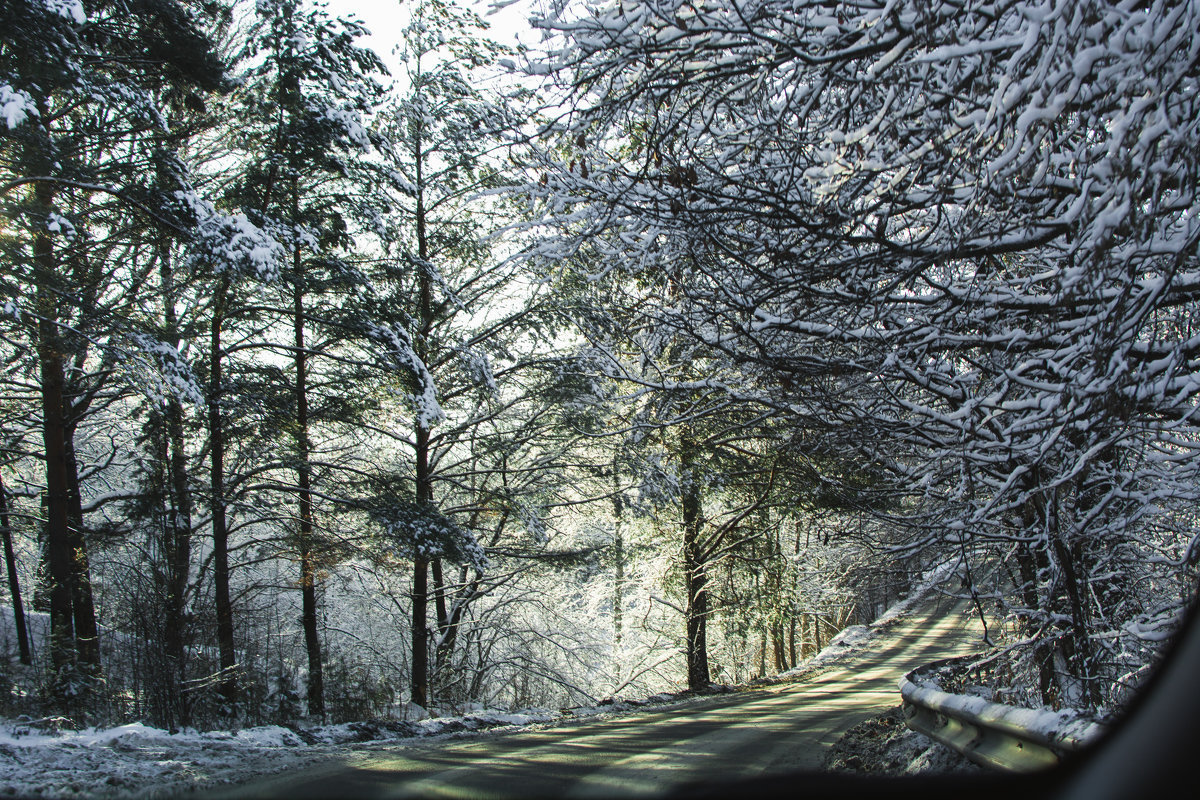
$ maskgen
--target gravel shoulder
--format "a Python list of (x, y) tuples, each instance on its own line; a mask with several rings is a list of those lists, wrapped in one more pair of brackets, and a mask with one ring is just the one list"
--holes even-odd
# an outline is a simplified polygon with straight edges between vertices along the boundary
[(822, 767), (827, 771), (837, 773), (876, 776), (895, 776), (919, 774), (937, 774), (984, 773), (983, 769), (953, 750), (907, 727), (899, 705), (882, 714), (849, 729), (828, 753)]

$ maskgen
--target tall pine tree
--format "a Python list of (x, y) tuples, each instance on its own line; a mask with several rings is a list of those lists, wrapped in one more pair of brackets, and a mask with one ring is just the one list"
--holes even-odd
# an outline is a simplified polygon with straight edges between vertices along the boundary
[(322, 355), (344, 332), (322, 337), (317, 334), (337, 316), (340, 299), (361, 279), (343, 258), (351, 246), (351, 218), (361, 197), (369, 194), (367, 155), (376, 148), (365, 122), (383, 92), (375, 77), (386, 72), (376, 54), (354, 43), (366, 31), (356, 22), (329, 18), (322, 9), (296, 0), (260, 1), (243, 58), (248, 65), (239, 115), (241, 146), (249, 167), (237, 186), (238, 200), (248, 215), (279, 230), (288, 251), (282, 284), (286, 292), (272, 311), (289, 330), (288, 344), (279, 348), (291, 360), (286, 398), (279, 398), (289, 418), (286, 465), (295, 478), (288, 490), (295, 502), (290, 544), (299, 565), (304, 639), (308, 657), (308, 713), (324, 716), (323, 664), (317, 612), (317, 571), (322, 547), (315, 518), (313, 428), (321, 422), (320, 408), (331, 414), (331, 404), (314, 403), (314, 393), (335, 391), (327, 381), (315, 390), (314, 375)]

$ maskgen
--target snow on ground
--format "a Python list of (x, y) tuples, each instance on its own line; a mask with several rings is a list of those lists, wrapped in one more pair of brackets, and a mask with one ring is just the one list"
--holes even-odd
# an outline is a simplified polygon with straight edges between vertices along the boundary
[(189, 790), (234, 783), (344, 755), (368, 742), (392, 746), (477, 735), (487, 730), (508, 729), (587, 715), (611, 714), (629, 710), (646, 703), (613, 703), (602, 707), (554, 711), (538, 709), (517, 713), (479, 712), (459, 717), (427, 719), (418, 722), (372, 721), (313, 727), (262, 726), (233, 731), (185, 731), (174, 733), (136, 723), (113, 728), (55, 731), (57, 720), (0, 721), (0, 797), (90, 798), (95, 797), (167, 797)]
[[(136, 798), (171, 797), (192, 789), (213, 788), (342, 756), (365, 747), (394, 747), (443, 739), (475, 736), (532, 725), (546, 726), (587, 717), (600, 718), (629, 715), (640, 710), (698, 702), (701, 697), (687, 693), (661, 693), (642, 700), (611, 700), (596, 706), (557, 710), (533, 709), (511, 712), (483, 710), (457, 717), (441, 717), (412, 722), (380, 720), (311, 727), (262, 726), (234, 731), (185, 731), (172, 733), (137, 723), (106, 729), (62, 730), (63, 720), (0, 720), (0, 796), (40, 798)], [(841, 660), (863, 652), (890, 623), (906, 614), (926, 592), (918, 590), (869, 626), (853, 626), (842, 631), (821, 652), (785, 673), (754, 684), (791, 681), (824, 669)], [(735, 687), (713, 686), (712, 693), (732, 691)]]

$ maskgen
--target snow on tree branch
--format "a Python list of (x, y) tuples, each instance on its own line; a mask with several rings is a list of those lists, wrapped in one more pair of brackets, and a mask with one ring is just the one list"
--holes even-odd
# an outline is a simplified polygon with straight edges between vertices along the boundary
[(489, 560), (473, 535), (432, 508), (411, 503), (398, 503), (374, 511), (372, 515), (377, 523), (383, 527), (386, 535), (385, 546), (392, 548), (399, 557), (409, 559), (418, 558), (428, 560), (442, 558), (471, 568), (481, 573), (486, 569)]
[(381, 358), (392, 368), (410, 377), (416, 389), (410, 396), (413, 404), (415, 420), (419, 426), (428, 429), (445, 419), (445, 415), (438, 401), (434, 378), (425, 364), (415, 351), (412, 340), (407, 331), (399, 324), (377, 324), (369, 321), (364, 323), (367, 335), (377, 344), (382, 346)]
[(268, 283), (278, 278), (285, 252), (279, 241), (269, 233), (256, 225), (243, 213), (227, 214), (220, 212), (210, 203), (191, 192), (180, 191), (175, 193), (175, 199), (195, 220), (195, 234), (189, 248), (189, 257), (192, 263), (211, 269), (214, 273), (250, 277)]
[(3, 118), (9, 130), (15, 129), (30, 119), (38, 117), (38, 112), (31, 96), (23, 90), (15, 89), (7, 83), (0, 83), (0, 118)]

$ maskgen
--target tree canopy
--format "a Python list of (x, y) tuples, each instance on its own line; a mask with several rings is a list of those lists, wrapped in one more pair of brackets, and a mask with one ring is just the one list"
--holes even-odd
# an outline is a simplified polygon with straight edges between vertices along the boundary
[[(1029, 703), (1097, 710), (1117, 708), (1148, 672), (1194, 594), (1197, 562), (1200, 232), (1200, 11), (1183, 0), (893, 0), (626, 0), (554, 3), (534, 18), (541, 45), (497, 45), (485, 18), (449, 0), (399, 6), (396, 76), (362, 42), (366, 27), (310, 1), (19, 0), (0, 9), (0, 518), (22, 660), (48, 709), (100, 719), (148, 715), (168, 725), (427, 713), (476, 703), (518, 706), (740, 680), (793, 666), (848, 623), (870, 620), (935, 574), (989, 620), (989, 644)], [(21, 586), (48, 623), (48, 644), (30, 649)]]

